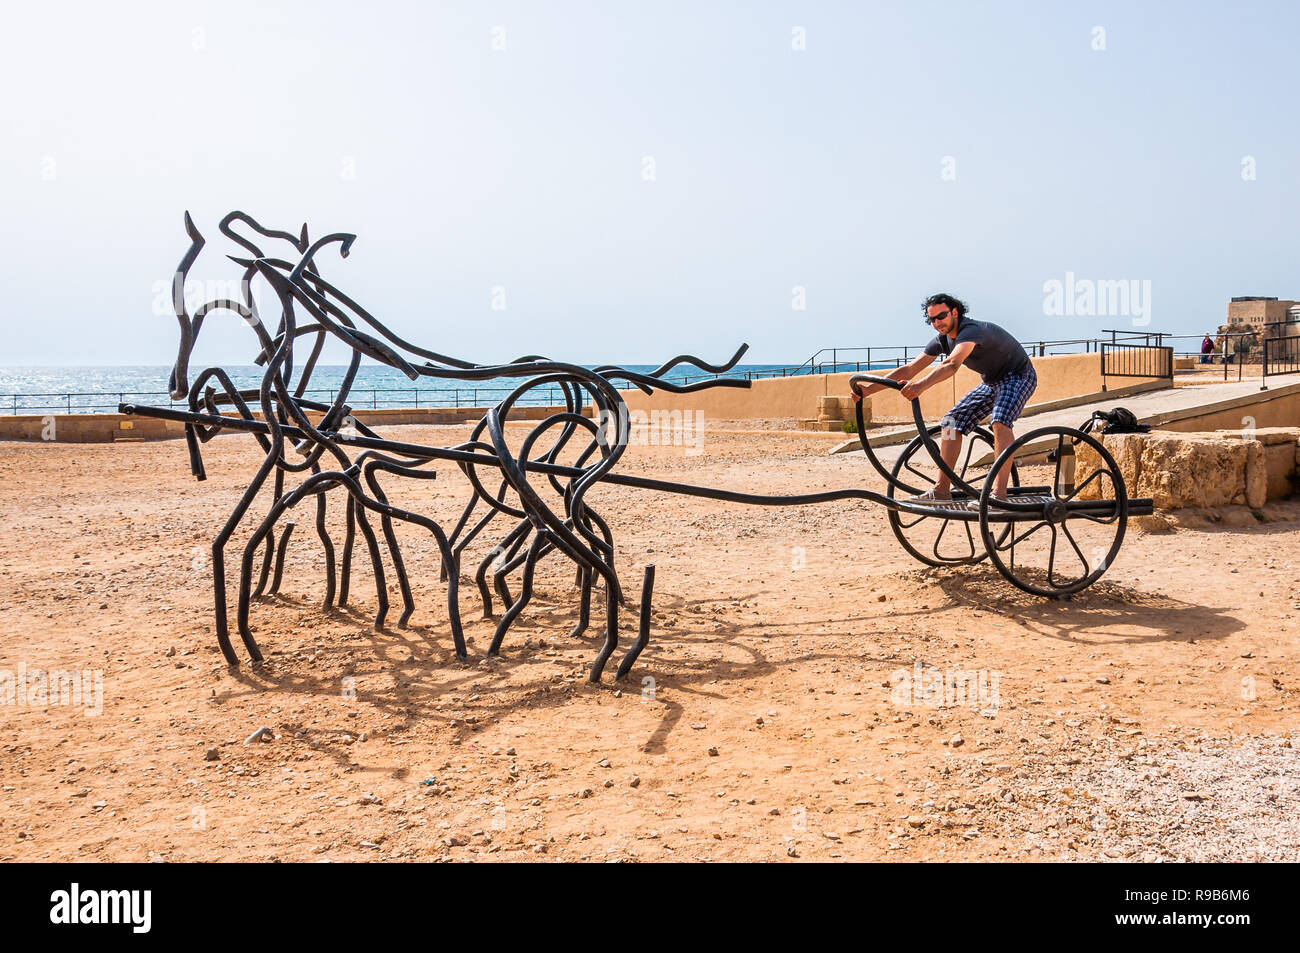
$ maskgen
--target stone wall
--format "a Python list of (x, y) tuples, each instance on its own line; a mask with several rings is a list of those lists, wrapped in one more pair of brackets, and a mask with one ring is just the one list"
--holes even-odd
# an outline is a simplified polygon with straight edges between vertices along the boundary
[[(0, 440), (88, 443), (168, 439), (184, 437), (184, 426), (181, 422), (115, 414), (73, 414), (0, 416)], [(423, 408), (353, 409), (355, 419), (373, 428), (404, 424), (462, 424), (478, 422), (489, 408), (463, 408)], [(510, 414), (511, 420), (539, 420), (566, 409), (561, 407), (514, 406)], [(321, 416), (313, 411), (309, 416), (315, 421)], [(260, 412), (255, 412), (254, 416), (260, 419)]]

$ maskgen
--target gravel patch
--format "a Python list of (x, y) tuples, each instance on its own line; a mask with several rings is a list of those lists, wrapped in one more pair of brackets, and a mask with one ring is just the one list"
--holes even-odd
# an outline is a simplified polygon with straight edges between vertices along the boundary
[(1085, 762), (1048, 767), (1046, 771), (1014, 779), (995, 795), (1003, 808), (998, 826), (1019, 828), (1023, 851), (1057, 859), (1214, 862), (1295, 861), (1300, 858), (1300, 817), (1293, 808), (1300, 795), (1300, 754), (1288, 738), (1275, 736), (1251, 737), (1240, 742), (1199, 737), (1187, 740), (1165, 739), (1140, 743), (1135, 749), (1116, 746), (1109, 752), (1093, 751)]

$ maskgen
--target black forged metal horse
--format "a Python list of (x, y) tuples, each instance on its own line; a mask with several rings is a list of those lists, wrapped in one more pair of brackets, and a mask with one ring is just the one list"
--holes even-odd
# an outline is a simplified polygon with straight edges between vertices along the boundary
[[(441, 577), (447, 584), (449, 625), (458, 657), (467, 657), (459, 611), (458, 588), (462, 551), (500, 514), (514, 524), (480, 561), (475, 577), (487, 618), (493, 615), (487, 570), (505, 607), (487, 654), (497, 656), (509, 627), (529, 603), (537, 562), (556, 550), (574, 562), (580, 595), (576, 637), (589, 626), (592, 587), (598, 577), (604, 585), (606, 612), (605, 638), (589, 675), (596, 682), (618, 642), (618, 608), (626, 602), (615, 566), (615, 544), (608, 522), (583, 501), (587, 491), (613, 470), (629, 440), (627, 406), (612, 381), (624, 381), (649, 394), (655, 389), (684, 393), (715, 386), (748, 387), (749, 380), (722, 377), (679, 386), (661, 378), (683, 363), (715, 375), (733, 369), (748, 348), (743, 344), (726, 364), (715, 366), (683, 354), (645, 374), (610, 365), (590, 369), (531, 355), (500, 365), (478, 365), (416, 346), (400, 338), (320, 274), (315, 257), (333, 243), (345, 259), (356, 236), (337, 232), (311, 242), (305, 224), (298, 234), (265, 228), (245, 213), (234, 210), (221, 220), (220, 231), (252, 257), (227, 256), (243, 269), (238, 299), (217, 297), (189, 313), (184, 296), (185, 280), (206, 243), (187, 212), (184, 224), (191, 243), (173, 278), (173, 302), (180, 329), (180, 348), (169, 386), (173, 399), (187, 401), (189, 413), (150, 411), (183, 420), (193, 474), (204, 480), (201, 445), (226, 428), (251, 432), (266, 456), (213, 542), (212, 560), (217, 640), (228, 664), (240, 662), (229, 638), (225, 578), (225, 547), (272, 476), (272, 504), (243, 547), (236, 621), (243, 644), (255, 663), (263, 658), (249, 624), (251, 600), (279, 590), (293, 523), (286, 521), (277, 542), (275, 529), (281, 518), (306, 497), (316, 497), (316, 529), (325, 552), (326, 605), (346, 605), (356, 528), (360, 528), (371, 561), (378, 600), (375, 628), (382, 628), (390, 605), (380, 544), (367, 514), (376, 513), (404, 603), (398, 626), (404, 628), (416, 606), (394, 529), (394, 519), (429, 530), (441, 552)], [(424, 377), (459, 380), (524, 379), (503, 401), (489, 409), (463, 444), (439, 448), (391, 442), (353, 418), (346, 400), (363, 356), (395, 368), (414, 381)], [(189, 363), (205, 317), (214, 310), (233, 311), (255, 332), (259, 346), (256, 363), (265, 368), (259, 388), (240, 390), (222, 367), (207, 367), (189, 384)], [(436, 478), (425, 465), (436, 458), (456, 461), (474, 491), (450, 536), (431, 518), (390, 505), (379, 474), (421, 480)], [(556, 385), (564, 397), (564, 408), (534, 425), (515, 452), (504, 437), (509, 414), (531, 390)], [(328, 335), (346, 344), (352, 357), (331, 404), (303, 397)], [(326, 524), (326, 497), (336, 487), (346, 492), (346, 528), (340, 567)], [(643, 588), (640, 636), (619, 665), (618, 678), (624, 677), (646, 643), (653, 567), (647, 567)], [(273, 334), (261, 320), (251, 288), (259, 278), (273, 290), (281, 314)], [(233, 230), (238, 222), (260, 237), (292, 246), (293, 261), (267, 256), (253, 240)], [(529, 481), (529, 473), (542, 473), (563, 505), (556, 513)], [(313, 336), (310, 354), (295, 378), (294, 347), (298, 337)], [(559, 455), (582, 430), (587, 442), (575, 444), (576, 462), (561, 464)], [(549, 449), (532, 458), (533, 447), (551, 430), (558, 430)], [(521, 569), (519, 596), (512, 599), (506, 577)], [(490, 490), (479, 469), (499, 470), (498, 488)], [(309, 474), (286, 493), (285, 474)], [(486, 511), (469, 525), (481, 502)], [(294, 455), (286, 453), (286, 439), (293, 440)], [(583, 412), (591, 403), (596, 420)]]

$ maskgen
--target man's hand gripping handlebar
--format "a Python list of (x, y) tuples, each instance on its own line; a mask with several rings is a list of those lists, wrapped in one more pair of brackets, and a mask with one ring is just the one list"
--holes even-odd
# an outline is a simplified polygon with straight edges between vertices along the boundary
[[(859, 374), (852, 376), (849, 383), (854, 402), (859, 402), (870, 393), (882, 388), (890, 388), (901, 391), (909, 382), (905, 380), (897, 380), (886, 377)], [(867, 384), (870, 389), (864, 393), (858, 386), (863, 383)]]

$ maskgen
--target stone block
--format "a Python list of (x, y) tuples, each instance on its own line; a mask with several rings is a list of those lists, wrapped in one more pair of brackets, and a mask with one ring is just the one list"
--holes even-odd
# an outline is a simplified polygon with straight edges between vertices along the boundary
[[(1265, 427), (1246, 432), (1254, 439), (1259, 441), (1266, 446), (1297, 444), (1300, 439), (1300, 428), (1290, 427)], [(1239, 436), (1243, 431), (1214, 431), (1218, 433)]]
[(835, 396), (822, 396), (818, 398), (818, 421), (824, 422), (835, 421), (840, 421), (844, 419), (841, 415), (839, 398)]
[[(1102, 436), (1103, 444), (1115, 459), (1130, 497), (1151, 497), (1157, 508), (1240, 506), (1261, 507), (1269, 500), (1290, 496), (1299, 466), (1296, 460), (1299, 431), (1295, 428), (1268, 428), (1257, 432), (1225, 431), (1210, 433), (1152, 433)], [(1097, 455), (1086, 446), (1079, 447), (1077, 482), (1082, 483), (1097, 466)], [(1096, 498), (1096, 482), (1083, 490), (1080, 496)]]
[[(1151, 497), (1157, 509), (1170, 509), (1189, 506), (1216, 506), (1245, 503), (1245, 472), (1248, 452), (1246, 441), (1194, 435), (1152, 434), (1105, 435), (1101, 442), (1115, 458), (1130, 497)], [(1081, 484), (1098, 466), (1098, 456), (1085, 446), (1080, 448), (1077, 479)], [(1097, 484), (1095, 480), (1081, 495), (1094, 497)]]
[(804, 431), (829, 432), (841, 432), (845, 421), (833, 420), (811, 419), (805, 418), (799, 420), (797, 426), (799, 430)]
[[(856, 421), (855, 403), (851, 397), (833, 395), (818, 397), (818, 420), (823, 422), (834, 421)], [(870, 405), (869, 399), (864, 405), (864, 423), (871, 422)]]
[(1244, 441), (1247, 446), (1247, 458), (1244, 475), (1245, 503), (1252, 508), (1262, 507), (1267, 500), (1267, 471), (1264, 460), (1264, 445), (1257, 440)]

